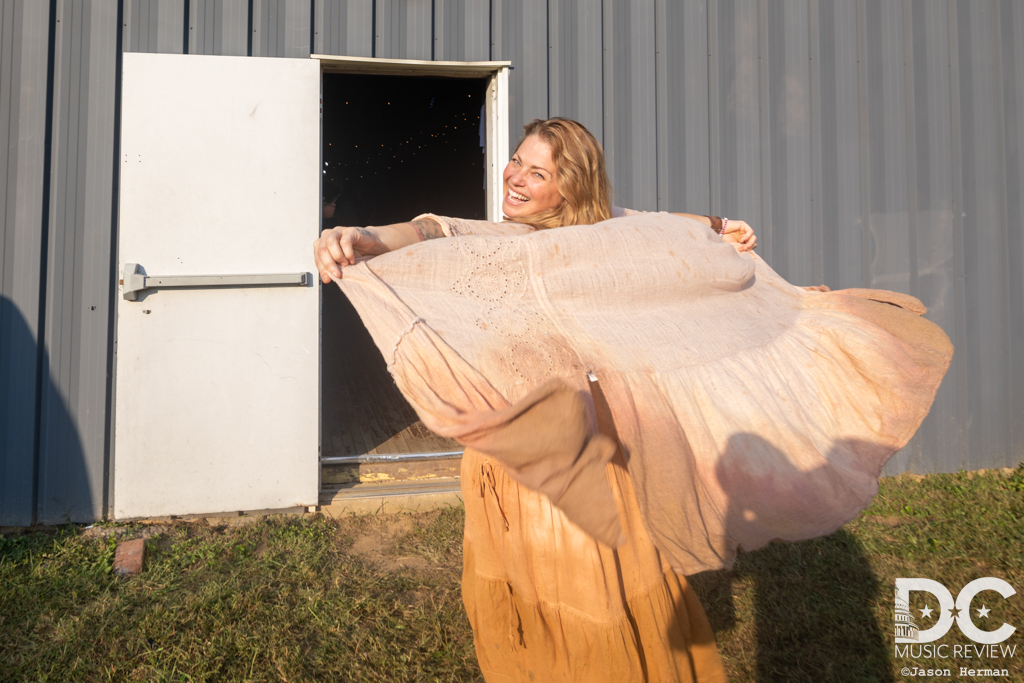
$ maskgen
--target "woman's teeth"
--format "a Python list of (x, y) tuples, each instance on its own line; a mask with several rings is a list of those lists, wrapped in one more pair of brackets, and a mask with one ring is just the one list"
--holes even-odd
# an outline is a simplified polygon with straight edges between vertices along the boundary
[(508, 194), (511, 199), (522, 202), (526, 202), (530, 199), (509, 189)]

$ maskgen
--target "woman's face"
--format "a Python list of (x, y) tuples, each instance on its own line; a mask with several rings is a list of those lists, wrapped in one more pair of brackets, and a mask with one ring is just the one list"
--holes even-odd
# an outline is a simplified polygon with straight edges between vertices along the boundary
[(556, 170), (549, 144), (536, 135), (531, 135), (524, 140), (506, 167), (503, 174), (504, 188), (503, 211), (505, 215), (512, 219), (524, 217), (557, 207), (562, 203), (563, 199), (559, 193), (556, 177)]

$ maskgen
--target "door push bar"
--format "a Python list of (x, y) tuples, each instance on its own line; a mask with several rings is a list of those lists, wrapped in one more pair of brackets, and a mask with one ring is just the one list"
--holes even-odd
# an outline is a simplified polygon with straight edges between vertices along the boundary
[(244, 287), (273, 285), (296, 286), (307, 286), (310, 281), (310, 274), (305, 272), (293, 273), (246, 275), (195, 275), (173, 276), (151, 276), (138, 273), (139, 265), (134, 263), (126, 263), (124, 266), (122, 283), (123, 289), (123, 299), (136, 302), (139, 292), (147, 289), (199, 287)]

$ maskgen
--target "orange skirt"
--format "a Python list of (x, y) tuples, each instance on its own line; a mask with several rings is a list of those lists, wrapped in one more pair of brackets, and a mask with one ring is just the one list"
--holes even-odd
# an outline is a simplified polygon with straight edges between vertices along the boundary
[(462, 460), (461, 481), (466, 510), (462, 591), (481, 669), (488, 683), (511, 681), (578, 681), (587, 683), (649, 681), (669, 683), (727, 681), (707, 616), (685, 578), (672, 572), (644, 529), (630, 477), (618, 457), (607, 468), (627, 542), (616, 550), (598, 543), (575, 526), (542, 495), (518, 485), (495, 460), (468, 448)]

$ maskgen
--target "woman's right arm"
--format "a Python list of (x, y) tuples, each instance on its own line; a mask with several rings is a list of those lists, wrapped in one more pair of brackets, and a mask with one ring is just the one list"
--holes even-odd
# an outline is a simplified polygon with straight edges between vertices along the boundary
[(314, 243), (314, 259), (323, 283), (329, 283), (332, 277), (341, 278), (341, 266), (353, 265), (358, 257), (380, 255), (422, 241), (445, 236), (439, 222), (426, 218), (408, 222), (383, 226), (353, 227), (338, 227), (322, 231), (321, 235)]

